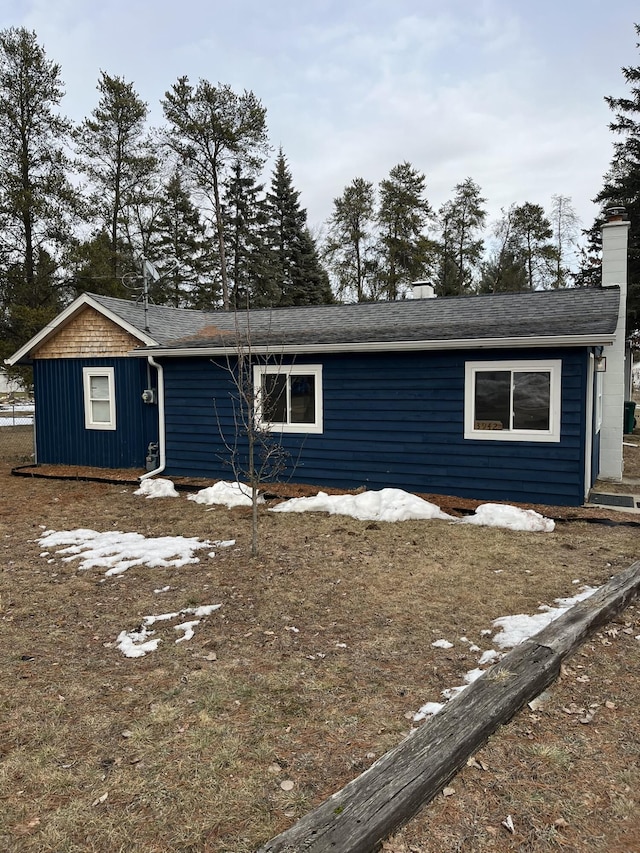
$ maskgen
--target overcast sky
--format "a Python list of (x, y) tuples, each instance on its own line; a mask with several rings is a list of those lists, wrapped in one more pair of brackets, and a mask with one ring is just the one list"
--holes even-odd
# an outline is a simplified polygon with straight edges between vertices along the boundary
[(603, 96), (627, 94), (620, 66), (640, 64), (633, 24), (640, 21), (638, 0), (445, 0), (171, 0), (1, 0), (0, 27), (24, 26), (35, 31), (49, 58), (61, 65), (66, 91), (62, 111), (78, 122), (98, 104), (96, 86), (100, 70), (126, 78), (149, 105), (151, 124), (162, 124), (161, 98), (180, 75), (229, 84), (235, 91), (252, 90), (265, 106), (271, 144), (282, 147), (314, 230), (331, 214), (333, 200), (355, 176), (377, 183), (399, 162), (408, 161), (427, 176), (427, 197), (435, 209), (451, 196), (454, 185), (469, 176), (479, 183), (492, 217), (512, 202), (534, 201), (549, 209), (552, 193), (571, 196), (584, 225), (590, 225), (596, 212), (592, 202), (612, 156), (612, 135), (606, 127), (611, 117)]

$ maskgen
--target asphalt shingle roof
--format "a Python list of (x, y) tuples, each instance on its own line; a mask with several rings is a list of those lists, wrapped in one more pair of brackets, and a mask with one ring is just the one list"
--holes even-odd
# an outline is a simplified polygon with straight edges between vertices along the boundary
[[(441, 341), (578, 336), (595, 337), (613, 334), (616, 328), (620, 294), (619, 287), (558, 290), (431, 299), (410, 299), (394, 302), (363, 303), (347, 305), (319, 305), (231, 312), (220, 311), (210, 312), (150, 305), (147, 312), (148, 334), (163, 348), (180, 349), (227, 347), (249, 338), (254, 346), (313, 345), (365, 344), (375, 342), (392, 344), (404, 341)], [(145, 327), (145, 316), (142, 304), (114, 298), (90, 294), (92, 298), (114, 314), (142, 331)]]

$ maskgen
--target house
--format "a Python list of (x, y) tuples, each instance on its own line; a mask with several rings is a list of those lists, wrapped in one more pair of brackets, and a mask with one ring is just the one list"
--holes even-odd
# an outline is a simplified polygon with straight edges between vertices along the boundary
[(149, 469), (148, 475), (232, 478), (228, 445), (244, 441), (232, 403), (238, 389), (233, 377), (240, 356), (251, 358), (251, 381), (260, 404), (257, 413), (292, 459), (286, 475), (297, 481), (321, 486), (383, 488), (391, 485), (412, 491), (493, 500), (580, 506), (598, 475), (621, 478), (624, 381), (624, 332), (627, 222), (616, 216), (604, 227), (603, 287), (347, 305), (325, 305), (240, 312), (202, 312), (84, 294), (9, 359), (8, 363), (33, 363), (36, 404), (36, 455), (37, 463)]

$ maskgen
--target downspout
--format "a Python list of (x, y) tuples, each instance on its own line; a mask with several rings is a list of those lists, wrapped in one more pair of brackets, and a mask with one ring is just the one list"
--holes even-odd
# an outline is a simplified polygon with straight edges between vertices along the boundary
[(624, 380), (624, 367), (626, 336), (625, 331), (627, 291), (628, 233), (630, 226), (624, 208), (612, 208), (606, 211), (607, 220), (602, 226), (602, 287), (617, 286), (620, 290), (619, 312), (615, 340), (607, 354), (606, 371), (603, 375), (603, 404), (600, 446), (600, 479), (621, 482), (623, 475), (623, 429), (625, 393)]
[(158, 409), (158, 439), (159, 465), (154, 469), (144, 474), (139, 477), (141, 482), (163, 472), (166, 466), (166, 441), (165, 418), (165, 407), (164, 384), (163, 368), (161, 364), (155, 361), (152, 355), (147, 356), (149, 365), (153, 366), (157, 371), (157, 376), (158, 384), (157, 391), (158, 397), (157, 401)]

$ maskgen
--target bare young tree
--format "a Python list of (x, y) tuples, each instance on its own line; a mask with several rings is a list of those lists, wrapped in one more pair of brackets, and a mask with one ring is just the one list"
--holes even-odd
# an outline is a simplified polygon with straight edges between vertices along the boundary
[(289, 466), (291, 457), (280, 441), (277, 433), (271, 429), (270, 422), (284, 400), (282, 384), (276, 381), (257, 385), (254, 371), (256, 367), (268, 367), (276, 369), (268, 375), (278, 377), (282, 365), (275, 355), (254, 353), (251, 340), (250, 314), (245, 312), (242, 322), (236, 313), (235, 354), (228, 357), (225, 367), (229, 375), (232, 388), (230, 396), (232, 426), (231, 435), (224, 431), (221, 415), (214, 400), (219, 431), (225, 451), (224, 463), (230, 465), (237, 484), (245, 483), (251, 500), (252, 516), (251, 556), (257, 556), (259, 548), (258, 539), (258, 509), (261, 502), (261, 490), (264, 484), (276, 481)]

